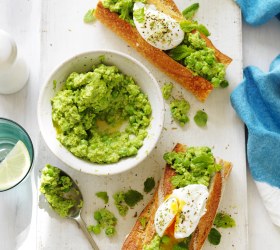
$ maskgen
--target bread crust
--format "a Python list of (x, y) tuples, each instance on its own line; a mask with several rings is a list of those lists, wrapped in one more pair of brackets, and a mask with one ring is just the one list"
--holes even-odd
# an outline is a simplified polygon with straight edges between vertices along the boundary
[[(154, 194), (152, 199), (151, 200), (144, 209), (139, 216), (136, 222), (129, 235), (126, 239), (122, 247), (123, 250), (130, 250), (128, 249), (135, 250), (142, 250), (143, 246), (143, 242), (148, 240), (150, 239), (144, 239), (151, 234), (154, 235), (155, 230), (152, 226), (154, 221), (149, 219), (151, 219), (151, 218), (155, 213), (158, 206), (158, 187), (157, 187)], [(147, 220), (147, 224), (144, 228), (141, 223), (141, 219)]]
[(184, 19), (180, 11), (177, 6), (174, 2), (173, 0), (147, 0), (147, 3), (155, 5), (157, 8), (159, 10), (170, 16), (176, 20), (178, 21), (182, 21)]
[[(148, 244), (156, 234), (154, 223), (155, 214), (157, 209), (166, 196), (170, 195), (174, 189), (174, 187), (171, 183), (171, 178), (175, 175), (175, 171), (167, 163), (161, 182), (157, 188), (152, 199), (141, 213), (134, 226), (131, 232), (126, 239), (122, 247), (123, 250), (132, 250), (136, 249), (142, 250), (144, 245)], [(209, 190), (209, 196), (206, 203), (206, 212), (200, 220), (198, 225), (192, 236), (189, 246), (189, 250), (197, 250), (201, 249), (211, 229), (221, 198), (225, 183), (231, 171), (232, 165), (228, 162), (221, 160), (218, 163), (222, 165), (222, 170), (216, 173), (212, 178)], [(188, 147), (179, 143), (174, 147), (173, 151), (178, 152), (185, 152)], [(143, 217), (148, 218), (148, 222), (145, 228), (141, 227), (140, 218)]]
[(210, 231), (215, 218), (216, 214), (222, 195), (226, 180), (231, 170), (232, 166), (231, 163), (221, 160), (219, 162), (223, 167), (221, 171), (216, 173), (212, 180), (210, 186), (209, 195), (206, 203), (206, 207), (207, 211), (204, 216), (200, 219), (199, 223), (195, 231), (193, 232), (189, 247), (189, 250), (197, 250), (201, 249)]
[[(213, 89), (213, 85), (208, 81), (200, 76), (194, 75), (192, 71), (174, 60), (164, 52), (154, 47), (145, 41), (138, 32), (137, 29), (126, 21), (120, 18), (118, 14), (110, 11), (109, 9), (103, 7), (102, 1), (99, 1), (95, 10), (95, 17), (119, 36), (123, 38), (130, 46), (134, 48), (148, 60), (163, 72), (183, 86), (186, 89), (193, 93), (196, 98), (201, 101), (205, 101)], [(181, 14), (174, 2), (171, 0), (166, 1), (160, 0), (150, 0), (149, 2), (156, 4), (158, 6), (164, 7), (171, 15), (176, 16), (176, 20), (182, 18)], [(221, 62), (227, 65), (231, 60), (231, 59), (216, 49), (207, 37), (203, 36), (208, 46), (214, 49), (217, 59)]]

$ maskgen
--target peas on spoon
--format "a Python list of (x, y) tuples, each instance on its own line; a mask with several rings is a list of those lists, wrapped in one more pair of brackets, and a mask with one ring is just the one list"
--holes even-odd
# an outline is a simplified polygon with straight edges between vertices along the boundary
[(75, 220), (78, 225), (85, 235), (94, 250), (100, 250), (91, 235), (88, 231), (85, 223), (81, 216), (81, 212), (83, 205), (83, 198), (78, 186), (69, 175), (62, 170), (56, 167), (47, 164), (42, 171), (41, 180), (40, 191), (45, 197), (51, 208), (63, 218), (69, 218)]

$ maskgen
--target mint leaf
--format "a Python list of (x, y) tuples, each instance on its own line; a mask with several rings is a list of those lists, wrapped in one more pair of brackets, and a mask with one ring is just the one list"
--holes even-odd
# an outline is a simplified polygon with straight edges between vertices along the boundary
[(133, 7), (134, 2), (132, 1), (116, 1), (117, 3), (116, 2), (115, 6), (119, 6), (120, 16), (121, 19), (125, 20), (130, 22), (130, 23), (134, 21), (130, 19), (132, 18), (130, 17), (132, 13)]
[(209, 236), (208, 234), (208, 239), (210, 243), (214, 245), (218, 245), (219, 244), (221, 239), (221, 235), (217, 229), (213, 228), (210, 231)]
[(105, 204), (107, 204), (109, 199), (107, 192), (103, 191), (104, 192), (100, 191), (102, 192), (97, 192), (96, 195), (97, 197), (103, 199)]
[(229, 84), (227, 80), (223, 80), (220, 84), (221, 89), (222, 88), (225, 88), (229, 86)]
[(137, 191), (132, 189), (130, 190), (129, 190), (125, 193), (124, 200), (126, 204), (130, 207), (134, 207), (139, 201), (143, 199), (143, 195)]
[(180, 24), (181, 29), (186, 33), (189, 33), (197, 28), (197, 26), (198, 26), (196, 22), (194, 22), (187, 20), (183, 20), (185, 21), (181, 21)]
[(203, 112), (205, 111), (199, 110), (194, 117), (194, 120), (195, 122), (198, 126), (202, 127), (206, 126), (208, 118), (208, 117), (207, 113)]
[(95, 21), (95, 15), (94, 17), (95, 9), (89, 9), (84, 16), (83, 21), (86, 23), (90, 23), (94, 21)]
[(213, 225), (214, 224), (218, 229), (219, 227), (226, 228), (235, 227), (236, 225), (236, 224), (233, 218), (228, 214), (223, 212), (224, 213), (220, 212), (216, 215)]
[(195, 3), (191, 5), (182, 11), (183, 16), (187, 19), (190, 20), (192, 20), (197, 11), (198, 11), (199, 7), (199, 3)]
[(155, 181), (153, 177), (150, 177), (146, 179), (144, 183), (144, 190), (147, 194), (148, 193), (155, 187)]
[(198, 26), (197, 24), (196, 30), (198, 30), (198, 31), (206, 36), (209, 36), (211, 34), (208, 30), (203, 24), (199, 24)]
[(145, 13), (144, 8), (140, 8), (136, 10), (133, 12), (134, 19), (135, 18), (139, 23), (143, 23), (145, 20)]
[(210, 33), (206, 27), (202, 24), (197, 24), (199, 23), (187, 20), (183, 20), (185, 21), (181, 21), (180, 24), (181, 29), (186, 33), (189, 33), (193, 31), (193, 30), (197, 30), (198, 31), (206, 36), (209, 36), (210, 34)]
[(181, 60), (188, 56), (193, 52), (194, 52), (194, 50), (186, 45), (180, 45), (174, 48), (175, 49), (170, 50), (169, 55), (171, 58), (177, 61)]

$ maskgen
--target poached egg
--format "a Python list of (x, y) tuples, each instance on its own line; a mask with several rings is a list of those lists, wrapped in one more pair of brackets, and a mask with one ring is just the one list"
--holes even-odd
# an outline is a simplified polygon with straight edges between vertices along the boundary
[(151, 45), (161, 50), (168, 50), (173, 48), (179, 45), (183, 41), (184, 37), (184, 31), (180, 28), (180, 23), (171, 17), (162, 12), (157, 10), (155, 6), (150, 4), (144, 4), (140, 2), (136, 2), (133, 8), (133, 12), (141, 10), (144, 18), (139, 19), (133, 15), (133, 19), (137, 30), (142, 37), (144, 39)]
[(156, 212), (155, 217), (154, 223), (157, 234), (161, 237), (164, 235), (167, 230), (172, 233), (175, 239), (181, 239), (187, 237), (194, 231), (198, 224), (201, 217), (205, 214), (206, 210), (205, 206), (209, 194), (208, 190), (206, 186), (201, 184), (192, 184), (185, 187), (173, 190), (172, 194), (159, 206)]

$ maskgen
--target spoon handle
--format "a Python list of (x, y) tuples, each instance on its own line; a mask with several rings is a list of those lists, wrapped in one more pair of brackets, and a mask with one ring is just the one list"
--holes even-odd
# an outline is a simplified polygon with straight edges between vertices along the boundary
[(87, 227), (84, 221), (81, 216), (82, 215), (80, 215), (73, 219), (77, 222), (77, 223), (83, 232), (84, 234), (87, 238), (91, 245), (94, 250), (99, 250), (99, 248), (92, 237), (90, 233), (88, 232)]

